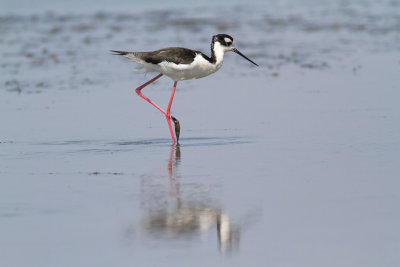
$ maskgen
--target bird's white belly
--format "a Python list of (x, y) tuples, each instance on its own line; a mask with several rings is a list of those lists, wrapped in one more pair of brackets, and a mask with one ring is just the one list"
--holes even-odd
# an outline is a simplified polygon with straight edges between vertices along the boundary
[(177, 64), (170, 62), (164, 61), (158, 64), (150, 66), (152, 70), (159, 72), (167, 76), (176, 81), (179, 80), (195, 79), (204, 77), (209, 75), (217, 71), (221, 66), (221, 64), (212, 64), (201, 56), (197, 55), (195, 59), (192, 63), (188, 64)]

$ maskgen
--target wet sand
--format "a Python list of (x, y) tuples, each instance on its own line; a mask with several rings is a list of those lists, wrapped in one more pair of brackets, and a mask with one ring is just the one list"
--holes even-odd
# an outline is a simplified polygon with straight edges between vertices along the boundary
[[(0, 12), (0, 122), (0, 266), (248, 266), (397, 266), (400, 262), (399, 204), (400, 122), (399, 36), (400, 32), (399, 2), (372, 2), (357, 1), (352, 3), (306, 4), (293, 3), (250, 6), (238, 5), (216, 9), (212, 6), (203, 6), (201, 15), (191, 8), (136, 11), (100, 11), (64, 12)], [(110, 55), (109, 50), (148, 50), (177, 45), (201, 50), (208, 55), (211, 35), (224, 31), (236, 38), (236, 47), (259, 64), (259, 69), (234, 54), (226, 54), (223, 67), (214, 75), (202, 79), (179, 82), (172, 110), (181, 123), (180, 146), (171, 145), (168, 127), (162, 114), (135, 94), (134, 89), (156, 75), (144, 73), (128, 60)], [(156, 102), (166, 106), (173, 82), (164, 77), (142, 91)]]

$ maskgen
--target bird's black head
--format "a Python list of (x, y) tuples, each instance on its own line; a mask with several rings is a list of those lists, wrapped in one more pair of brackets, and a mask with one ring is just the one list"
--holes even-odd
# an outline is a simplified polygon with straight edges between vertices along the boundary
[(216, 34), (218, 35), (214, 35), (212, 41), (213, 43), (218, 42), (222, 45), (226, 47), (230, 47), (233, 46), (234, 42), (233, 38), (229, 35), (225, 34)]
[(224, 52), (231, 51), (232, 51), (238, 54), (255, 65), (258, 66), (258, 65), (243, 54), (237, 49), (235, 48), (234, 44), (234, 40), (230, 35), (224, 34), (218, 34), (213, 36), (212, 43), (212, 50), (214, 51), (219, 50)]

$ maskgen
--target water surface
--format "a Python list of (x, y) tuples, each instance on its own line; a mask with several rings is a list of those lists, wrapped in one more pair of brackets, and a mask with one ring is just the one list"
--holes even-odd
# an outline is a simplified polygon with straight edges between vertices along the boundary
[[(400, 245), (398, 204), (399, 200), (400, 127), (399, 118), (400, 22), (398, 1), (283, 1), (250, 5), (241, 2), (196, 4), (188, 2), (184, 5), (156, 6), (120, 1), (121, 5), (88, 1), (80, 7), (76, 1), (65, 3), (40, 1), (33, 7), (27, 2), (19, 8), (11, 1), (3, 1), (0, 16), (0, 173), (0, 266), (246, 266), (398, 266)], [(153, 77), (125, 59), (110, 55), (109, 49), (146, 51), (176, 45), (202, 50), (208, 54), (212, 34), (225, 32), (236, 38), (236, 47), (259, 64), (259, 69), (234, 54), (227, 54), (222, 68), (212, 76), (203, 79), (179, 82), (171, 113), (181, 121), (180, 146), (171, 145), (168, 127), (162, 114), (135, 94), (133, 89)], [(166, 106), (173, 82), (164, 77), (142, 91), (161, 106)]]

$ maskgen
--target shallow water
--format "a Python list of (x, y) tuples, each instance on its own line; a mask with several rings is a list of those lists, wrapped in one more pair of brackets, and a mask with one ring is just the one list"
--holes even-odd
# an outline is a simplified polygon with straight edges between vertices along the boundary
[[(245, 5), (238, 1), (229, 6), (215, 3), (165, 7), (127, 4), (122, 8), (103, 1), (95, 6), (89, 2), (80, 9), (75, 2), (48, 4), (46, 12), (37, 8), (19, 10), (12, 1), (6, 0), (0, 14), (0, 177), (0, 266), (205, 266), (398, 266), (400, 243), (398, 204), (400, 200), (399, 181), (400, 146), (399, 99), (400, 3), (396, 1), (283, 1), (276, 3)], [(259, 64), (259, 69), (234, 54), (227, 54), (222, 68), (216, 74), (202, 79), (179, 82), (172, 110), (181, 123), (180, 146), (171, 145), (168, 127), (162, 114), (137, 96), (133, 89), (154, 76), (135, 69), (134, 63), (107, 53), (109, 49), (148, 50), (177, 45), (208, 51), (211, 35), (224, 31), (235, 37), (237, 48)], [(164, 77), (142, 91), (157, 103), (167, 103), (173, 82)]]

